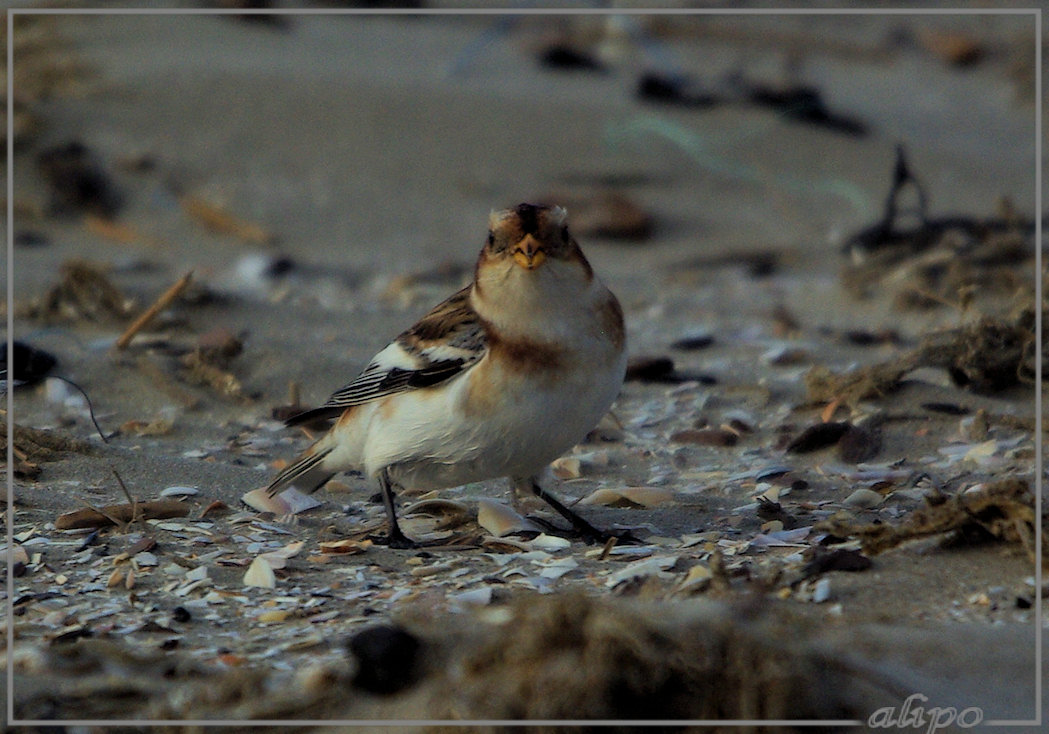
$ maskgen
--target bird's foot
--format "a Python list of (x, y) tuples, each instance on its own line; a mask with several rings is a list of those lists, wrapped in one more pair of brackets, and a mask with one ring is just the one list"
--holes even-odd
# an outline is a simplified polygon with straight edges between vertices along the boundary
[(387, 546), (392, 549), (417, 549), (421, 547), (421, 544), (407, 537), (398, 530), (395, 532), (391, 531), (385, 538), (380, 540), (379, 543)]

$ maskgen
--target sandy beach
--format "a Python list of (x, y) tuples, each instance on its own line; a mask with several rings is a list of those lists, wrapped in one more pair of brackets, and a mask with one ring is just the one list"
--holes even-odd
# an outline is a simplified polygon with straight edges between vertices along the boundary
[[(13, 337), (58, 359), (47, 375), (14, 390), (14, 517), (16, 575), (2, 593), (13, 602), (14, 647), (5, 649), (16, 719), (50, 720), (275, 719), (285, 720), (574, 718), (862, 720), (913, 695), (1027, 732), (1035, 716), (1036, 565), (1034, 332), (1035, 172), (1034, 19), (1029, 15), (724, 16), (282, 16), (261, 22), (197, 15), (56, 16), (15, 25), (15, 80), (76, 68), (76, 81), (28, 100), (14, 158)], [(623, 303), (632, 370), (610, 417), (553, 468), (552, 488), (601, 528), (632, 530), (640, 546), (588, 547), (538, 503), (525, 510), (555, 526), (503, 536), (478, 521), (479, 502), (509, 503), (502, 480), (401, 498), (407, 529), (436, 545), (420, 552), (382, 547), (383, 513), (366, 478), (344, 474), (313, 496), (320, 505), (291, 515), (262, 512), (241, 502), (310, 441), (278, 420), (293, 399), (309, 408), (351, 380), (376, 352), (439, 301), (469, 282), (490, 211), (526, 201), (562, 204), (591, 265)], [(529, 614), (607, 619), (688, 645), (722, 646), (758, 661), (734, 688), (727, 663), (673, 663), (674, 655), (586, 655), (596, 627), (581, 627), (579, 661), (593, 676), (567, 677), (561, 708), (522, 682), (546, 659), (508, 631)], [(415, 675), (393, 694), (368, 690), (360, 672), (376, 662), (346, 654), (345, 641), (378, 623), (398, 625), (422, 643)], [(185, 513), (62, 530), (65, 514), (129, 503), (182, 501)], [(638, 664), (637, 699), (662, 705), (592, 703), (627, 660)], [(187, 272), (191, 284), (122, 350), (113, 344), (135, 318)], [(912, 179), (899, 181), (899, 217), (885, 220), (900, 145)], [(260, 587), (244, 583), (261, 556), (273, 574)], [(71, 379), (89, 394), (104, 443), (77, 391), (53, 376)]]

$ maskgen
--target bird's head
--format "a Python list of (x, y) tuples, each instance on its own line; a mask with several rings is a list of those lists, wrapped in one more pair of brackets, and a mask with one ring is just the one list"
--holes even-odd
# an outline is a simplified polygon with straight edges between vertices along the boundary
[(491, 212), (489, 220), (489, 230), (483, 257), (495, 263), (511, 263), (526, 271), (534, 271), (561, 262), (578, 260), (581, 256), (578, 245), (568, 231), (566, 211), (562, 208), (524, 203), (513, 208)]

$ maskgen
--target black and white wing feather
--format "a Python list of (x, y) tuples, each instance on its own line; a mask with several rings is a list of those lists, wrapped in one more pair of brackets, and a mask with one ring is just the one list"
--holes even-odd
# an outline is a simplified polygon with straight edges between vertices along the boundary
[(482, 323), (469, 303), (470, 288), (465, 288), (437, 306), (417, 323), (377, 354), (355, 380), (333, 393), (323, 405), (294, 416), (287, 421), (287, 425), (296, 425), (317, 420), (336, 418), (348, 408), (401, 392), (435, 386), (462, 374), (483, 357), (487, 350), (487, 341)]

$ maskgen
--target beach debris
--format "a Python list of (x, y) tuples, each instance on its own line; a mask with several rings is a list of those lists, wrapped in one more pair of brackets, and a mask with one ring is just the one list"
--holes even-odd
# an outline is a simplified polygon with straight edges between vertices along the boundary
[(321, 553), (332, 555), (345, 555), (363, 553), (373, 546), (374, 542), (369, 539), (358, 540), (352, 539), (343, 539), (335, 541), (326, 541), (318, 543), (318, 548)]
[(6, 340), (0, 347), (0, 393), (6, 392), (9, 387), (16, 387), (36, 384), (43, 380), (57, 363), (57, 358), (44, 350), (34, 347), (24, 342), (15, 340), (12, 344), (12, 350), (9, 357)]
[(241, 495), (241, 501), (247, 506), (260, 512), (272, 513), (279, 517), (297, 514), (321, 506), (322, 502), (316, 499), (310, 494), (306, 494), (292, 487), (287, 489), (275, 496), (270, 496), (266, 488), (262, 487), (250, 491)]
[(170, 486), (160, 492), (160, 497), (187, 497), (199, 495), (199, 491), (197, 488), (184, 486)]
[(461, 502), (440, 498), (429, 498), (414, 503), (406, 509), (405, 516), (414, 515), (425, 515), (434, 518), (438, 521), (434, 526), (433, 530), (443, 530), (460, 526), (471, 520), (473, 516), (473, 512), (469, 506)]
[(837, 443), (839, 457), (846, 463), (857, 464), (868, 462), (876, 457), (881, 449), (881, 435), (874, 425), (879, 421), (872, 420), (861, 426), (854, 423), (849, 423), (848, 427)]
[(780, 84), (761, 83), (749, 81), (740, 74), (733, 74), (729, 81), (746, 100), (755, 105), (772, 109), (791, 121), (812, 125), (853, 137), (864, 137), (868, 131), (867, 125), (854, 117), (831, 111), (824, 100), (821, 92), (817, 87), (795, 82)]
[(97, 509), (88, 507), (59, 515), (55, 520), (56, 529), (63, 530), (98, 527), (110, 525), (125, 525), (135, 521), (153, 519), (163, 519), (188, 516), (193, 506), (176, 500), (155, 500), (131, 503), (124, 503), (104, 506)]
[(276, 578), (274, 570), (266, 557), (260, 555), (253, 560), (243, 577), (243, 586), (265, 588), (271, 589), (276, 587)]
[(960, 68), (970, 67), (981, 61), (985, 55), (984, 45), (973, 35), (955, 30), (945, 31), (924, 28), (917, 30), (915, 37), (920, 46), (949, 65)]
[(556, 42), (545, 46), (538, 52), (538, 61), (540, 66), (547, 69), (558, 71), (575, 71), (606, 72), (607, 68), (594, 56), (566, 42)]
[(722, 428), (705, 428), (701, 429), (691, 429), (675, 432), (670, 437), (670, 441), (677, 443), (683, 443), (697, 445), (723, 447), (733, 447), (739, 442), (740, 434), (734, 431)]
[(38, 319), (48, 324), (84, 320), (93, 322), (124, 321), (133, 313), (134, 303), (125, 297), (111, 281), (102, 267), (84, 260), (72, 259), (63, 263), (59, 269), (59, 282), (53, 286), (40, 298), (31, 303), (26, 310), (26, 316)]
[(480, 526), (497, 538), (516, 533), (527, 532), (538, 532), (539, 528), (534, 522), (516, 512), (506, 504), (485, 498), (479, 498), (478, 503), (477, 521)]
[(788, 443), (785, 450), (789, 453), (808, 453), (836, 445), (846, 433), (850, 426), (849, 422), (821, 422), (809, 426)]
[(150, 419), (134, 419), (127, 421), (120, 426), (120, 433), (138, 436), (160, 436), (169, 434), (173, 430), (175, 423), (175, 417), (171, 411), (161, 411), (158, 415)]
[[(816, 529), (840, 538), (857, 538), (865, 552), (875, 554), (884, 552), (910, 540), (932, 536), (951, 534), (969, 535), (975, 531), (980, 536), (1021, 545), (1032, 558), (1036, 558), (1034, 498), (1028, 482), (1016, 477), (975, 485), (953, 496), (937, 495), (923, 507), (909, 512), (898, 524), (886, 522), (860, 523), (850, 519), (832, 517), (817, 524)], [(1043, 552), (1042, 567), (1049, 566), (1049, 560)], [(1044, 517), (1036, 520), (1044, 526), (1049, 525)]]
[[(843, 249), (852, 261), (842, 271), (842, 284), (858, 298), (867, 298), (877, 289), (890, 289), (898, 308), (926, 308), (951, 304), (964, 310), (977, 296), (985, 302), (995, 294), (1013, 295), (1031, 280), (1030, 269), (1034, 260), (1033, 222), (1020, 216), (1007, 200), (1000, 201), (998, 215), (988, 218), (954, 215), (929, 217), (927, 196), (920, 181), (911, 170), (903, 146), (898, 146), (890, 189), (881, 219), (848, 237)], [(913, 206), (903, 206), (904, 197), (914, 199)]]
[(708, 108), (719, 104), (722, 100), (705, 88), (698, 82), (681, 74), (650, 70), (642, 73), (638, 80), (635, 90), (636, 97), (644, 102), (693, 108)]
[(693, 351), (707, 348), (713, 344), (715, 340), (711, 333), (704, 331), (699, 331), (687, 335), (674, 341), (670, 345), (671, 348), (686, 351)]
[(125, 349), (136, 335), (150, 323), (182, 293), (191, 281), (193, 272), (189, 271), (158, 297), (156, 301), (129, 325), (116, 341), (114, 345), (117, 349)]
[(653, 507), (669, 503), (673, 500), (673, 493), (671, 489), (666, 487), (656, 487), (638, 486), (636, 487), (610, 488), (600, 488), (580, 500), (578, 504), (587, 505), (603, 505), (615, 507)]
[[(862, 401), (883, 397), (897, 389), (907, 374), (922, 367), (945, 369), (955, 384), (976, 393), (991, 394), (1023, 383), (1033, 383), (1035, 367), (1033, 316), (1024, 309), (1010, 320), (982, 317), (961, 327), (933, 332), (924, 335), (918, 347), (892, 360), (858, 368), (843, 374), (836, 374), (824, 366), (815, 366), (807, 372), (804, 379), (810, 398), (818, 402), (836, 401), (853, 406)], [(1047, 373), (1043, 358), (1043, 376)]]
[[(63, 451), (85, 455), (95, 455), (100, 450), (97, 446), (89, 442), (67, 436), (54, 431), (34, 428), (13, 424), (12, 442), (16, 461), (37, 462), (55, 460)], [(7, 442), (7, 421), (0, 421), (0, 442)]]
[(73, 140), (44, 150), (37, 155), (37, 165), (49, 188), (51, 210), (58, 214), (91, 213), (108, 220), (115, 217), (122, 205), (122, 199), (110, 175), (105, 169), (97, 155), (79, 140)]
[(857, 488), (843, 500), (842, 504), (846, 506), (858, 509), (873, 509), (884, 502), (884, 496), (877, 492), (866, 488)]
[(852, 572), (860, 572), (870, 569), (873, 565), (873, 561), (856, 549), (844, 548), (828, 548), (821, 546), (814, 546), (811, 553), (811, 557), (801, 570), (801, 580), (833, 571)]
[(356, 688), (380, 695), (388, 695), (407, 688), (418, 678), (417, 664), (422, 643), (410, 633), (398, 627), (387, 625), (378, 625), (365, 628), (349, 639), (346, 645), (347, 651), (357, 663), (352, 683)]
[(716, 384), (716, 378), (705, 375), (678, 372), (671, 357), (642, 355), (631, 357), (628, 361), (625, 378), (628, 381), (636, 381), (669, 384), (679, 384), (689, 382), (696, 382), (707, 385)]
[(219, 205), (194, 194), (181, 194), (177, 199), (184, 212), (193, 220), (211, 232), (232, 237), (246, 243), (264, 245), (277, 242), (276, 236), (258, 224), (238, 218)]

